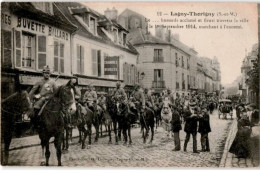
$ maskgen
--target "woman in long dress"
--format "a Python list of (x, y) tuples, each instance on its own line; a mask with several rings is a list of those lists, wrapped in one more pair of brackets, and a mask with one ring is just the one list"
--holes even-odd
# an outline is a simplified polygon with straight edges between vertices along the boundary
[(249, 156), (250, 152), (249, 150), (250, 146), (249, 142), (250, 138), (251, 130), (249, 118), (245, 109), (241, 112), (241, 117), (238, 121), (238, 126), (237, 124), (238, 130), (234, 140), (230, 148), (229, 152), (230, 152), (236, 155), (237, 157), (242, 158), (246, 158)]

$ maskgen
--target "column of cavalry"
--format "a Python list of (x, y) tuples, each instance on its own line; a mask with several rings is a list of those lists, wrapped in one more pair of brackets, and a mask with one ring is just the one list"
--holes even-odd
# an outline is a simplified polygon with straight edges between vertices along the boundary
[(87, 149), (91, 146), (92, 127), (94, 126), (95, 130), (95, 142), (98, 142), (100, 128), (102, 136), (102, 125), (107, 128), (109, 139), (108, 143), (112, 143), (111, 131), (114, 130), (115, 145), (121, 140), (121, 134), (123, 134), (124, 145), (128, 144), (132, 145), (131, 132), (131, 128), (133, 124), (140, 124), (143, 141), (145, 144), (151, 130), (151, 137), (149, 143), (152, 143), (154, 135), (154, 128), (157, 128), (161, 123), (166, 132), (171, 132), (172, 112), (173, 109), (177, 110), (182, 118), (185, 106), (189, 104), (190, 97), (178, 97), (175, 100), (170, 90), (158, 97), (152, 96), (147, 88), (141, 90), (141, 85), (137, 84), (129, 99), (119, 81), (116, 85), (116, 89), (106, 94), (102, 93), (99, 98), (94, 90), (94, 87), (90, 84), (82, 97), (77, 87), (77, 78), (72, 78), (65, 84), (58, 87), (56, 85), (55, 80), (50, 79), (50, 70), (48, 66), (43, 67), (43, 78), (35, 84), (29, 93), (20, 89), (19, 83), (17, 82), (18, 92), (2, 101), (2, 131), (5, 147), (2, 159), (2, 165), (8, 165), (9, 148), (11, 141), (16, 117), (24, 113), (29, 115), (33, 127), (37, 132), (41, 141), (42, 150), (45, 155), (46, 160), (44, 164), (48, 166), (50, 157), (49, 142), (50, 138), (54, 136), (54, 145), (56, 149), (56, 153), (59, 167), (61, 162), (62, 149), (66, 151), (69, 147), (69, 139), (72, 135), (72, 128), (77, 127), (79, 131), (79, 139), (82, 149), (86, 148), (85, 140), (88, 136), (88, 142)]

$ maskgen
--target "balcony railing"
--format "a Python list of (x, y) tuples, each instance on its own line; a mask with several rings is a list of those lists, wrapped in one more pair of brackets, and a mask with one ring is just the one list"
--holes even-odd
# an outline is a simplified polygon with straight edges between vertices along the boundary
[(152, 86), (152, 88), (165, 88), (165, 81), (153, 81)]
[(153, 62), (164, 62), (164, 57), (154, 57), (153, 61), (154, 60)]

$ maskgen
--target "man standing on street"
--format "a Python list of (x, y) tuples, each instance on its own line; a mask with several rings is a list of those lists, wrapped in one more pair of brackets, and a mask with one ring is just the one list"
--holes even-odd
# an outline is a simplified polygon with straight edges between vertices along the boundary
[[(189, 141), (190, 137), (190, 135), (192, 135), (193, 141), (193, 153), (200, 153), (197, 150), (197, 139), (196, 141), (197, 133), (197, 114), (198, 112), (197, 107), (191, 107), (193, 108), (187, 107), (185, 107), (184, 115), (184, 119), (186, 123), (185, 124), (184, 131), (186, 132), (186, 136), (184, 146), (184, 151), (187, 151), (187, 145)], [(191, 105), (190, 103), (190, 106), (194, 106), (196, 105)]]
[(211, 132), (210, 121), (210, 117), (208, 113), (207, 108), (204, 106), (202, 110), (202, 114), (199, 118), (199, 127), (198, 131), (201, 135), (201, 149), (202, 147), (201, 151), (204, 152), (209, 152), (210, 150), (209, 144), (208, 133)]
[(173, 108), (172, 117), (171, 125), (172, 123), (172, 131), (174, 134), (174, 140), (175, 148), (171, 151), (180, 151), (181, 147), (180, 142), (179, 131), (182, 129), (181, 124), (180, 115), (177, 110), (177, 108), (174, 104)]

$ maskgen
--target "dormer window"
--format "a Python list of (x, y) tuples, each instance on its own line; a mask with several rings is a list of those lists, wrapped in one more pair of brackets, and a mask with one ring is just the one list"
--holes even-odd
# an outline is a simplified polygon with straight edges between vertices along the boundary
[(52, 2), (31, 2), (35, 7), (36, 8), (39, 10), (40, 10), (51, 15), (53, 15), (53, 9), (52, 4), (53, 6)]
[(89, 26), (90, 30), (92, 33), (92, 34), (96, 35), (96, 19), (92, 17), (90, 17)]
[(114, 42), (117, 43), (118, 41), (118, 31), (115, 27), (113, 30)]

